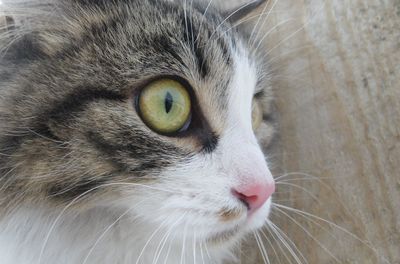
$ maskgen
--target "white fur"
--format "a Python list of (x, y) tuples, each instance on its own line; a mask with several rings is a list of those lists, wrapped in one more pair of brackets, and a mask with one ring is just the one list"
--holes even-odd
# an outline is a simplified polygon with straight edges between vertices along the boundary
[[(163, 245), (163, 238), (170, 233), (157, 262), (170, 264), (189, 263), (222, 263), (223, 259), (232, 258), (231, 251), (246, 234), (260, 227), (264, 224), (269, 213), (270, 200), (251, 217), (247, 217), (247, 211), (243, 204), (231, 194), (231, 189), (238, 185), (273, 180), (253, 132), (251, 124), (251, 104), (257, 79), (255, 66), (250, 62), (246, 53), (241, 49), (235, 52), (235, 71), (230, 89), (228, 127), (221, 137), (217, 150), (210, 154), (199, 154), (183, 166), (168, 169), (160, 176), (163, 180), (150, 188), (144, 187), (126, 188), (126, 199), (117, 202), (107, 203), (80, 215), (74, 215), (68, 209), (64, 212), (37, 206), (27, 206), (21, 207), (0, 222), (0, 264), (85, 264), (93, 264), (112, 263), (118, 264), (153, 263), (158, 254), (157, 248)], [(222, 244), (204, 243), (211, 235), (238, 228), (237, 236)], [(237, 219), (223, 223), (217, 214), (222, 210), (227, 208), (239, 210), (242, 214)], [(101, 240), (93, 247), (100, 236)], [(123, 214), (119, 222), (115, 221)]]

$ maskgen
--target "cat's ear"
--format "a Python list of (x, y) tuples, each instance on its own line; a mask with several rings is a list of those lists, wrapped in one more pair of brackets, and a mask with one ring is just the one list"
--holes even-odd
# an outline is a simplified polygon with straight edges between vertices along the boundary
[(67, 21), (63, 21), (62, 16), (50, 16), (50, 8), (44, 9), (34, 1), (29, 8), (25, 8), (21, 3), (28, 3), (29, 0), (16, 0), (13, 2), (10, 0), (5, 4), (5, 13), (8, 15), (2, 15), (0, 9), (0, 55), (1, 59), (17, 61), (29, 61), (42, 58), (43, 56), (56, 54), (61, 48), (67, 44), (71, 43), (73, 36), (72, 24)]
[(268, 0), (248, 0), (249, 2), (236, 6), (232, 7), (232, 6), (223, 8), (226, 10), (222, 12), (223, 16), (228, 19), (231, 23), (235, 24), (239, 23), (248, 17), (252, 15), (256, 15), (261, 12), (265, 6), (268, 2)]

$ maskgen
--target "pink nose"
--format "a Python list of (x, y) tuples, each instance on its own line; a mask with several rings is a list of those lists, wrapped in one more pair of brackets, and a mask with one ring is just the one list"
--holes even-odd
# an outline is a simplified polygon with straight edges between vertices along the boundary
[(237, 188), (232, 189), (232, 193), (241, 201), (247, 206), (248, 210), (254, 211), (262, 207), (275, 191), (275, 184), (272, 180), (272, 182), (263, 184), (244, 185)]

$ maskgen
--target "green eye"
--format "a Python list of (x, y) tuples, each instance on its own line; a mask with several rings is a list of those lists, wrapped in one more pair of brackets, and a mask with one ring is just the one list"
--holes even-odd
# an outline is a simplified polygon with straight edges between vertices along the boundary
[(187, 90), (183, 85), (176, 81), (168, 79), (163, 79), (154, 82), (144, 88), (140, 95), (138, 102), (139, 111), (143, 120), (150, 128), (159, 133), (165, 134), (169, 134), (178, 132), (186, 126), (190, 120), (191, 114), (191, 101), (190, 96)]
[(255, 99), (253, 99), (252, 108), (252, 122), (253, 130), (257, 130), (260, 126), (262, 122), (263, 118), (263, 115), (260, 103)]

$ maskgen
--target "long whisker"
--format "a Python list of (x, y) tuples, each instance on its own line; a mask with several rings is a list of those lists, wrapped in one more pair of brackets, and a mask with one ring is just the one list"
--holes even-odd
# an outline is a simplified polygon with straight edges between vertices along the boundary
[(140, 184), (128, 183), (130, 184), (122, 183), (108, 183), (110, 184), (105, 184), (97, 186), (81, 194), (75, 198), (68, 204), (67, 204), (55, 219), (50, 228), (49, 231), (46, 236), (39, 255), (38, 262), (36, 263), (40, 264), (47, 244), (50, 237), (58, 222), (66, 211), (73, 205), (78, 201), (90, 193), (100, 188), (101, 188), (118, 185), (126, 185), (139, 186), (157, 190), (162, 190), (158, 188), (153, 187)]
[[(287, 41), (293, 37), (301, 31), (305, 29), (306, 26), (312, 22), (312, 18), (314, 18), (324, 7), (322, 4), (321, 6), (314, 15), (313, 14), (309, 20), (301, 27), (291, 34), (282, 40), (278, 42), (278, 44), (273, 47), (266, 53), (265, 52), (265, 56), (267, 56), (274, 50), (282, 45), (282, 43), (286, 42)], [(261, 43), (257, 46), (256, 50), (258, 49), (261, 44)]]
[(264, 253), (262, 249), (261, 250), (260, 242), (258, 240), (258, 236), (257, 238), (256, 233), (253, 234), (255, 240), (256, 240), (258, 248), (260, 251), (261, 257), (263, 258), (264, 264), (268, 263), (267, 262), (264, 256)]
[(321, 179), (322, 180), (330, 180), (341, 179), (345, 179), (345, 177), (321, 177), (318, 179), (307, 178), (303, 177), (298, 177), (300, 178), (294, 178), (281, 180), (278, 182), (288, 182), (305, 181), (316, 181), (320, 183), (322, 183)]
[(286, 213), (282, 210), (277, 207), (275, 207), (278, 211), (287, 217), (298, 226), (314, 241), (327, 253), (338, 263), (341, 263), (341, 261), (336, 257), (327, 249), (325, 245), (324, 245), (310, 233), (310, 231), (305, 228), (297, 221), (292, 217)]
[(304, 218), (317, 226), (327, 233), (335, 242), (338, 238), (331, 232), (325, 227), (323, 226), (315, 220), (308, 216), (304, 215), (299, 215), (303, 217), (304, 217)]
[(268, 13), (260, 13), (260, 14), (248, 17), (249, 18), (244, 19), (230, 27), (226, 30), (221, 33), (215, 40), (219, 40), (222, 37), (226, 35), (226, 33), (227, 33), (233, 29), (234, 29), (247, 22), (256, 18), (261, 17), (267, 14)]
[(206, 243), (204, 243), (206, 254), (209, 260), (212, 260), (209, 250)]
[(311, 175), (311, 174), (299, 172), (291, 172), (275, 178), (275, 181), (278, 182), (285, 182), (297, 180), (296, 178), (294, 179), (288, 179), (282, 180), (290, 176), (302, 176), (306, 179), (300, 178), (298, 179), (300, 180), (314, 180), (329, 190), (333, 192), (333, 188), (321, 180), (326, 179), (332, 179), (345, 178), (343, 177), (319, 177)]
[[(267, 15), (264, 19), (264, 20), (259, 28), (258, 27), (257, 33), (252, 42), (250, 47), (254, 47), (253, 46), (255, 43), (258, 37), (260, 32), (261, 32), (261, 30), (265, 24), (267, 22), (270, 15), (272, 11), (275, 7), (279, 0), (275, 0), (275, 1), (269, 11)], [(253, 31), (251, 37), (252, 37), (256, 28), (256, 25), (253, 29)], [(262, 41), (261, 39), (260, 41)], [(251, 41), (251, 38), (250, 39)]]
[(302, 263), (290, 244), (294, 244), (295, 243), (290, 243), (291, 240), (286, 238), (281, 234), (280, 229), (278, 229), (276, 225), (275, 226), (272, 222), (268, 222), (269, 226), (274, 233), (275, 233), (277, 237), (283, 244), (288, 250), (289, 252), (296, 262), (296, 263), (300, 264)]
[(171, 242), (169, 244), (167, 252), (165, 257), (164, 264), (167, 264), (169, 256), (171, 251), (172, 245), (173, 242), (175, 237), (176, 237), (176, 233), (171, 240)]
[[(261, 15), (257, 20), (251, 32), (251, 33), (249, 38), (250, 42), (253, 37), (255, 32), (258, 28), (258, 26), (262, 18)], [(266, 12), (268, 6), (266, 3), (264, 9), (263, 7), (262, 13)], [(268, 15), (272, 10), (271, 8), (269, 11), (268, 9)], [(276, 3), (279, 0), (275, 0)], [(265, 18), (266, 20), (268, 19), (266, 18)], [(275, 3), (274, 4), (275, 6)]]
[(293, 187), (299, 189), (303, 191), (309, 195), (318, 203), (320, 203), (319, 199), (309, 191), (303, 187), (300, 186), (296, 184), (280, 181), (281, 182), (276, 182), (277, 185), (284, 185)]
[(161, 255), (165, 245), (168, 240), (168, 238), (171, 232), (169, 231), (171, 230), (167, 230), (160, 240), (158, 245), (155, 251), (155, 252), (152, 264), (157, 264), (158, 260)]
[(265, 249), (261, 247), (260, 241), (259, 240), (260, 238), (258, 237), (256, 232), (253, 233), (253, 234), (257, 243), (259, 249), (264, 262), (264, 264), (268, 264), (267, 263), (266, 257), (264, 251)]
[[(180, 222), (186, 215), (186, 211), (182, 216), (175, 221), (167, 231), (165, 236), (161, 239), (160, 243), (161, 247), (159, 250), (158, 247), (156, 251), (155, 258), (153, 259), (153, 263), (155, 264), (159, 262), (158, 261), (161, 255), (162, 251), (166, 244), (173, 230)], [(162, 241), (162, 246), (161, 244)]]
[(201, 242), (200, 245), (200, 253), (202, 261), (202, 264), (205, 264), (204, 254), (203, 249), (203, 242)]
[(185, 260), (185, 246), (186, 242), (187, 230), (188, 224), (187, 222), (184, 228), (183, 240), (182, 244), (182, 248), (181, 257), (180, 264), (183, 264)]
[[(304, 260), (307, 264), (308, 262), (306, 258), (302, 253), (301, 251), (288, 235), (280, 228), (275, 224), (268, 220), (270, 227), (274, 227), (272, 228), (279, 233), (281, 237), (283, 237), (287, 242), (290, 246), (292, 248), (299, 254), (303, 261)], [(296, 255), (297, 257), (297, 254)]]
[[(108, 226), (98, 238), (87, 254), (82, 263), (82, 264), (86, 264), (89, 258), (94, 250), (98, 244), (103, 238), (120, 220), (134, 209), (135, 208), (131, 208), (127, 210), (122, 214), (112, 223)], [(137, 217), (133, 219), (136, 220), (137, 218)], [(141, 202), (137, 203), (140, 204)]]
[[(294, 19), (290, 18), (288, 19), (287, 19), (278, 23), (275, 25), (262, 36), (262, 38), (260, 38), (259, 42), (254, 50), (257, 51), (265, 39), (275, 30), (281, 26), (293, 20)], [(267, 57), (267, 55), (264, 56)]]
[[(248, 3), (243, 5), (235, 10), (230, 14), (218, 25), (217, 26), (212, 33), (209, 38), (211, 40), (213, 37), (218, 31), (222, 25), (226, 22), (233, 16), (237, 13), (241, 11), (243, 9), (257, 1), (259, 0), (253, 0)], [(209, 52), (209, 48), (208, 48), (205, 53), (207, 54)]]
[(302, 51), (306, 49), (312, 48), (312, 45), (305, 45), (300, 47), (294, 48), (286, 52), (284, 52), (274, 57), (268, 59), (268, 63), (272, 64), (276, 61), (279, 60), (283, 60), (287, 56), (292, 54), (296, 52)]
[[(295, 213), (299, 215), (304, 217), (307, 216), (314, 219), (318, 220), (336, 228), (349, 236), (355, 240), (361, 243), (366, 246), (370, 249), (378, 256), (382, 258), (383, 258), (386, 263), (390, 263), (387, 259), (380, 255), (376, 248), (372, 247), (369, 243), (348, 230), (338, 225), (333, 222), (304, 211), (299, 210), (294, 208), (279, 204), (274, 203), (273, 207), (274, 206), (277, 210), (279, 208), (287, 210)], [(282, 209), (281, 212), (283, 212)]]
[(139, 254), (138, 258), (137, 259), (136, 264), (138, 264), (146, 249), (151, 241), (158, 232), (159, 231), (161, 230), (169, 219), (167, 218), (166, 218), (153, 233), (152, 233)]
[(264, 237), (268, 243), (270, 247), (270, 249), (271, 247), (273, 251), (280, 264), (281, 264), (281, 262), (278, 254), (277, 253), (277, 252), (271, 241), (262, 229), (258, 231), (264, 236)]
[(158, 260), (161, 255), (165, 245), (168, 240), (169, 237), (172, 231), (171, 231), (172, 229), (171, 228), (167, 230), (160, 240), (158, 245), (155, 251), (155, 252), (152, 264), (157, 264)]
[(292, 262), (288, 256), (287, 255), (285, 251), (282, 247), (282, 245), (281, 247), (282, 241), (278, 238), (280, 237), (276, 236), (275, 231), (269, 230), (273, 228), (268, 225), (267, 227), (269, 228), (266, 229), (271, 236), (277, 244), (280, 250), (283, 254), (285, 258), (288, 262), (288, 263), (292, 264)]
[(193, 239), (193, 263), (195, 264), (196, 262), (196, 232), (194, 232)]
[(204, 19), (207, 14), (208, 11), (211, 5), (214, 0), (210, 0), (208, 3), (208, 4), (205, 9), (204, 14), (203, 12), (201, 22), (200, 24), (198, 34), (195, 41), (194, 41), (196, 44), (200, 36), (202, 28), (204, 24)]
[(291, 173), (286, 173), (280, 176), (276, 177), (275, 178), (276, 181), (278, 181), (284, 178), (291, 176), (298, 176), (298, 175), (314, 179), (319, 179), (319, 178), (310, 174), (301, 172), (289, 172)]

